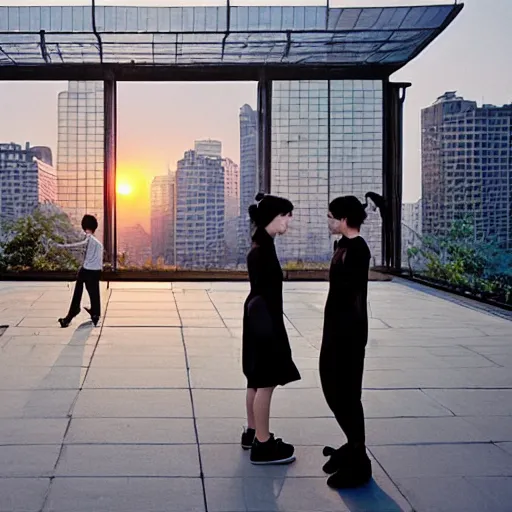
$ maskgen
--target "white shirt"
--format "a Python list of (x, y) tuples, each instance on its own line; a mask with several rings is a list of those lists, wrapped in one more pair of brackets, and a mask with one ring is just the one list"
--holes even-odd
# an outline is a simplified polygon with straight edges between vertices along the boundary
[(71, 248), (75, 247), (86, 246), (86, 251), (83, 264), (83, 268), (87, 270), (103, 270), (103, 245), (93, 234), (87, 234), (85, 239), (79, 242), (67, 244), (55, 244), (60, 247)]

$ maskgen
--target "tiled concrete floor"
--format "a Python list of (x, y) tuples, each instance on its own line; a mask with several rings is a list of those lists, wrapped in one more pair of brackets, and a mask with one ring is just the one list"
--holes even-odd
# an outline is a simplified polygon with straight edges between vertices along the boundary
[(65, 312), (71, 295), (67, 283), (0, 283), (0, 323), (10, 326), (0, 338), (0, 511), (124, 512), (205, 511), (213, 512), (272, 511), (300, 512), (359, 511), (511, 512), (512, 506), (512, 322), (450, 301), (400, 283), (370, 283), (371, 328), (364, 389), (369, 449), (374, 460), (375, 478), (369, 486), (356, 491), (337, 493), (327, 488), (321, 468), (323, 444), (340, 445), (344, 440), (324, 401), (319, 385), (317, 366), (326, 283), (286, 283), (285, 291), (287, 326), (302, 380), (276, 392), (272, 413), (272, 430), (297, 445), (297, 463), (287, 467), (252, 467), (238, 443), (244, 420), (244, 381), (240, 367), (240, 340), (242, 305), (247, 292), (247, 283), (114, 284), (103, 291), (105, 314), (102, 326), (94, 329), (82, 314), (69, 330), (56, 327), (56, 318)]

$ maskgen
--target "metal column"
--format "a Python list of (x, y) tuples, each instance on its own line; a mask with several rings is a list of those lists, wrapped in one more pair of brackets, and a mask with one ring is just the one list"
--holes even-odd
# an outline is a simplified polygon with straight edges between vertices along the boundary
[(115, 270), (117, 264), (116, 207), (116, 147), (117, 139), (116, 135), (117, 131), (117, 85), (115, 80), (104, 80), (104, 246), (108, 263), (112, 265), (112, 270)]
[(272, 82), (268, 80), (263, 79), (258, 82), (258, 184), (258, 191), (266, 193), (271, 193), (271, 135), (272, 113)]
[(402, 242), (401, 238), (402, 224), (402, 198), (403, 166), (403, 105), (405, 98), (405, 91), (412, 84), (408, 83), (396, 83), (384, 82), (384, 142), (383, 183), (383, 195), (385, 202), (385, 210), (383, 214), (383, 263), (386, 267), (401, 272), (401, 262)]

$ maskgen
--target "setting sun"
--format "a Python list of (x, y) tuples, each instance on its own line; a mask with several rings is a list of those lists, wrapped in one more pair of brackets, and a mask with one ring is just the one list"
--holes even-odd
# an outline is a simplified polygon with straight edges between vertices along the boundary
[(117, 186), (117, 193), (121, 195), (130, 195), (132, 192), (132, 186), (126, 183), (122, 183)]

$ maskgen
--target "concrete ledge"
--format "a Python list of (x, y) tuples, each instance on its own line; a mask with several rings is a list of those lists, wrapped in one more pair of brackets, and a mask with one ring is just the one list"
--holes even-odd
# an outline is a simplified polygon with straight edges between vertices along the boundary
[[(149, 270), (126, 270), (124, 271), (103, 271), (101, 280), (106, 281), (124, 281), (128, 282), (160, 281), (164, 282), (181, 281), (248, 281), (248, 275), (246, 271), (236, 270), (209, 270), (199, 271), (193, 270), (171, 271)], [(75, 279), (76, 271), (49, 271), (43, 272), (23, 271), (21, 272), (5, 272), (0, 274), (0, 279), (7, 281), (71, 281)], [(328, 269), (305, 269), (303, 270), (284, 270), (284, 281), (328, 281)], [(369, 275), (369, 281), (392, 281), (392, 276), (380, 270), (371, 269)]]

